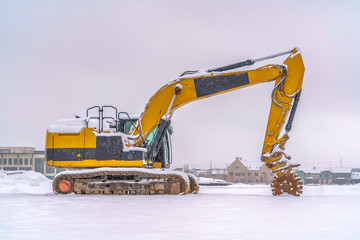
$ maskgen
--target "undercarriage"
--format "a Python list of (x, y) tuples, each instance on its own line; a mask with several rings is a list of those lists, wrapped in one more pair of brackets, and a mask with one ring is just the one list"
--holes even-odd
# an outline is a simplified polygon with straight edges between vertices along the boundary
[(95, 169), (91, 169), (75, 171), (68, 171), (57, 174), (53, 181), (53, 191), (57, 194), (68, 194), (73, 192), (77, 194), (94, 194), (117, 195), (153, 195), (170, 194), (174, 195), (178, 194), (197, 193), (199, 190), (199, 186), (194, 175), (175, 171), (167, 171), (155, 169), (120, 168), (97, 168)]

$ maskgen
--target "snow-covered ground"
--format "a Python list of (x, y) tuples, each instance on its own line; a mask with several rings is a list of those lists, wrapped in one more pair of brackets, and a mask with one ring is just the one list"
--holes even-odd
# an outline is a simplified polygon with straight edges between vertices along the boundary
[(0, 172), (0, 239), (37, 239), (78, 239), (99, 239), (103, 240), (112, 239), (259, 239), (360, 239), (360, 185), (342, 186), (305, 186), (304, 193), (301, 197), (286, 196), (273, 197), (269, 186), (263, 185), (246, 185), (240, 184), (229, 186), (215, 187), (202, 187), (198, 195), (127, 196), (54, 195), (51, 190), (51, 183), (35, 173), (26, 173), (29, 175), (10, 176)]
[(201, 185), (206, 185), (217, 184), (221, 185), (219, 184), (225, 184), (223, 185), (227, 184), (226, 181), (220, 179), (208, 178), (202, 177), (198, 177), (198, 183)]

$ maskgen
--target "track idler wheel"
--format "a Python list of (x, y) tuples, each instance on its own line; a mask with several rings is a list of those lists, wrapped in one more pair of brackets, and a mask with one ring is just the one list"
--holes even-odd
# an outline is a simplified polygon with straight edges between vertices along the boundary
[(54, 180), (53, 183), (53, 190), (55, 194), (68, 194), (73, 192), (74, 188), (74, 181), (71, 179), (66, 177), (66, 176), (62, 176)]

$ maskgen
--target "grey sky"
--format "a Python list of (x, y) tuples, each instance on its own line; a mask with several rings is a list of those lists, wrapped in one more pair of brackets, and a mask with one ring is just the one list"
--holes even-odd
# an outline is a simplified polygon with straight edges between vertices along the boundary
[[(45, 133), (48, 126), (59, 119), (72, 117), (76, 114), (84, 116), (86, 108), (94, 105), (111, 104), (132, 114), (140, 114), (151, 95), (163, 85), (185, 71), (231, 63), (251, 57), (260, 57), (287, 50), (296, 46), (301, 48), (306, 69), (301, 100), (286, 149), (293, 159), (307, 167), (338, 165), (341, 157), (345, 166), (360, 166), (360, 149), (358, 137), (360, 133), (360, 77), (357, 67), (360, 62), (359, 1), (134, 1), (87, 1), (0, 1), (0, 130), (0, 146), (33, 146), (43, 150)], [(270, 103), (270, 94), (274, 83), (268, 83), (192, 103), (176, 111), (173, 120), (174, 132), (173, 136), (174, 166), (181, 166), (186, 163), (196, 167), (208, 166), (211, 159), (215, 166), (222, 167), (232, 162), (238, 155), (260, 165), (259, 160)]]

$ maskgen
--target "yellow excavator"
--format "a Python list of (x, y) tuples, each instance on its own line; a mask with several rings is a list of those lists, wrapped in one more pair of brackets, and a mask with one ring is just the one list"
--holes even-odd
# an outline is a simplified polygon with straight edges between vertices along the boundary
[[(160, 88), (149, 100), (140, 116), (131, 116), (125, 112), (118, 112), (117, 108), (109, 105), (103, 106), (95, 106), (87, 109), (86, 117), (60, 120), (48, 128), (46, 136), (46, 165), (52, 167), (72, 169), (58, 173), (53, 179), (53, 189), (56, 194), (66, 194), (74, 192), (78, 194), (143, 194), (175, 194), (198, 193), (199, 185), (194, 175), (165, 169), (172, 163), (171, 140), (172, 129), (171, 120), (175, 110), (188, 103), (205, 98), (251, 86), (260, 83), (274, 81), (275, 85), (271, 94), (271, 106), (266, 130), (261, 159), (274, 174), (274, 178), (271, 185), (273, 195), (280, 195), (286, 193), (298, 196), (302, 193), (302, 183), (293, 170), (298, 164), (289, 164), (290, 156), (284, 152), (286, 142), (289, 138), (288, 134), (291, 129), (302, 88), (302, 83), (305, 70), (300, 50), (296, 48), (288, 51), (256, 59), (252, 59), (221, 67), (195, 71), (186, 71), (177, 78)], [(284, 55), (289, 55), (282, 64), (270, 64), (250, 70), (240, 70), (251, 68), (254, 63)]]

